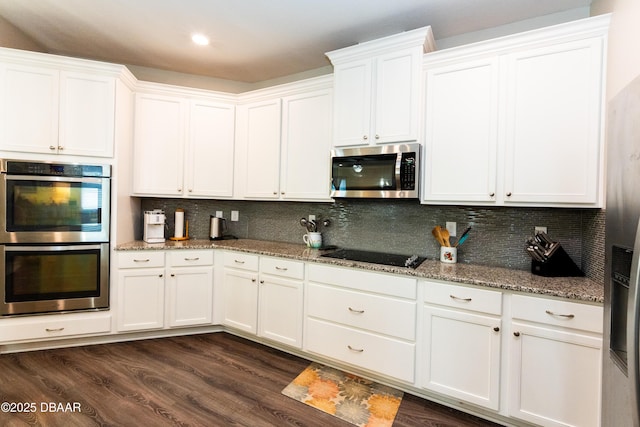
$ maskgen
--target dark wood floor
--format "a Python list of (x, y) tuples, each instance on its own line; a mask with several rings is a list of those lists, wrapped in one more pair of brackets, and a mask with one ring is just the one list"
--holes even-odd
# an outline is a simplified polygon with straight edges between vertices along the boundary
[[(210, 334), (0, 355), (0, 402), (14, 403), (9, 409), (23, 412), (7, 412), (4, 405), (0, 414), (0, 426), (165, 426), (349, 426), (349, 424), (282, 395), (281, 390), (308, 365), (309, 361), (224, 333)], [(493, 424), (406, 394), (393, 426), (492, 426)]]

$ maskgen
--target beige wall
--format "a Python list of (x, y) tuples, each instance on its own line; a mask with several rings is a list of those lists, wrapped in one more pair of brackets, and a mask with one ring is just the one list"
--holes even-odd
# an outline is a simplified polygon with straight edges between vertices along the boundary
[(611, 100), (617, 94), (629, 83), (640, 74), (640, 50), (638, 46), (640, 39), (640, 0), (593, 0), (591, 14), (596, 15), (607, 13), (612, 13), (609, 36), (607, 75), (607, 100)]
[(24, 33), (0, 16), (0, 46), (11, 48), (33, 51), (46, 52), (40, 45)]

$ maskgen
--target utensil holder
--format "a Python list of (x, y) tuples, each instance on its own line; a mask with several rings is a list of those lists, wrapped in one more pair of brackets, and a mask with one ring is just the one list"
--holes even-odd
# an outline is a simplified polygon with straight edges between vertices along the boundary
[(568, 277), (573, 276), (582, 277), (584, 274), (562, 247), (561, 247), (559, 243), (557, 248), (549, 257), (545, 262), (534, 260), (532, 260), (531, 271), (533, 274), (547, 277)]

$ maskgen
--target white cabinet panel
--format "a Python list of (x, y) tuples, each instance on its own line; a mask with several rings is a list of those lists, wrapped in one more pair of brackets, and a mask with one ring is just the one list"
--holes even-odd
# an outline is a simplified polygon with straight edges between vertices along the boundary
[(203, 101), (191, 101), (190, 105), (189, 124), (185, 173), (185, 183), (188, 197), (231, 197), (233, 193), (233, 172), (235, 127), (234, 123), (235, 109), (233, 105)]
[[(506, 117), (505, 201), (512, 202), (577, 203), (597, 203), (598, 198), (601, 157), (602, 109), (603, 42), (600, 38), (565, 43), (507, 56)], [(537, 172), (532, 174), (532, 164)]]
[(182, 98), (140, 93), (136, 95), (134, 145), (133, 190), (135, 194), (178, 196), (183, 195), (183, 175), (184, 143), (185, 139), (184, 126), (186, 111), (186, 103)]
[(365, 145), (369, 144), (369, 137), (371, 118), (372, 81), (372, 60), (363, 60), (334, 66), (334, 87), (335, 93), (334, 116), (334, 146)]
[(258, 292), (257, 279), (257, 272), (245, 271), (228, 268), (225, 268), (224, 275), (224, 318), (223, 323), (228, 326), (242, 330), (253, 334), (257, 333)]
[(425, 148), (424, 200), (445, 202), (468, 201), (494, 202), (497, 189), (496, 174), (497, 169), (498, 73), (498, 58), (488, 58), (466, 63), (428, 69), (426, 73), (426, 102), (425, 121), (426, 141)]
[(118, 315), (117, 322), (119, 331), (134, 331), (164, 328), (165, 283), (164, 274), (164, 268), (146, 268), (139, 269), (122, 270), (118, 272)]
[(63, 71), (60, 76), (60, 101), (59, 142), (58, 153), (63, 154), (108, 157), (113, 157), (115, 123), (115, 78), (97, 76), (89, 74)]
[(267, 338), (292, 346), (300, 348), (302, 344), (303, 292), (303, 281), (286, 279), (265, 274), (261, 274), (260, 278), (259, 301), (259, 322), (258, 335)]
[(288, 200), (330, 200), (329, 194), (330, 186), (330, 157), (332, 126), (332, 93), (331, 89), (326, 89), (284, 97), (282, 101), (283, 116), (282, 121), (281, 170), (280, 188), (281, 198)]
[(167, 300), (168, 304), (169, 326), (172, 327), (189, 326), (211, 324), (212, 320), (213, 294), (213, 269), (210, 267), (181, 267), (170, 269), (167, 284), (168, 291)]
[(419, 361), (424, 368), (424, 387), (453, 397), (495, 410), (499, 409), (500, 388), (501, 336), (500, 329), (501, 321), (499, 317), (468, 313), (426, 305), (424, 313), (423, 360)]

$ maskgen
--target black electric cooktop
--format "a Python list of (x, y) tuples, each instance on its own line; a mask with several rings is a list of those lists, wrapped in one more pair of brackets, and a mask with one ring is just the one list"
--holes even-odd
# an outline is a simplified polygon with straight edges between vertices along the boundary
[(331, 258), (379, 264), (400, 267), (416, 268), (427, 258), (414, 255), (410, 256), (404, 255), (349, 249), (340, 249), (324, 254), (320, 256)]

